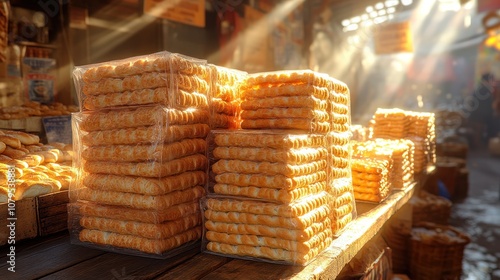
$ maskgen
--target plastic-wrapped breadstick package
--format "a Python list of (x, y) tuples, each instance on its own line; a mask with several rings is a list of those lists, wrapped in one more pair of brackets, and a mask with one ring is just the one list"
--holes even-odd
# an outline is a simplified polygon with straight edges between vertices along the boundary
[(168, 108), (158, 105), (150, 106), (133, 106), (76, 113), (72, 116), (73, 133), (76, 159), (73, 163), (80, 173), (70, 188), (69, 226), (73, 243), (115, 252), (159, 258), (172, 256), (192, 246), (201, 236), (201, 218), (199, 208), (199, 200), (205, 193), (208, 163), (206, 138), (209, 132), (208, 111), (201, 109), (189, 109), (181, 110)]
[(328, 172), (328, 190), (332, 197), (331, 208), (332, 231), (335, 236), (339, 236), (349, 223), (356, 218), (356, 208), (354, 196), (351, 167), (351, 150), (350, 145), (351, 135), (350, 131), (337, 133), (333, 132), (327, 134), (328, 162), (329, 167)]
[(210, 134), (209, 139), (210, 181), (206, 193), (227, 196), (235, 196), (284, 204), (289, 203), (326, 190), (327, 185), (328, 153), (325, 143), (325, 136), (317, 134), (292, 134), (286, 131), (278, 130), (213, 130)]
[(155, 104), (159, 104), (173, 108), (181, 109), (186, 108), (208, 108), (208, 95), (210, 91), (209, 85), (211, 76), (205, 61), (163, 51), (157, 53), (101, 63), (75, 67), (73, 74), (75, 87), (78, 95), (80, 106), (82, 111), (103, 109), (116, 107)]
[(330, 195), (326, 192), (321, 192), (287, 204), (279, 204), (234, 197), (233, 198), (209, 197), (202, 199), (201, 206), (203, 213), (203, 220), (204, 230), (202, 242), (202, 251), (213, 254), (243, 259), (283, 264), (304, 266), (309, 263), (324, 250), (329, 247), (333, 240), (332, 225), (330, 218)]
[(250, 74), (242, 85), (240, 92), (242, 101), (241, 106), (242, 110), (241, 115), (243, 129), (279, 129), (296, 130), (300, 133), (317, 133), (324, 134), (332, 131), (329, 108), (331, 87), (329, 76), (308, 70), (291, 70), (289, 71), (281, 71)]
[(241, 101), (239, 92), (240, 86), (244, 81), (248, 73), (241, 71), (214, 65), (210, 65), (213, 71), (212, 88), (212, 95), (210, 99), (211, 117), (211, 128), (216, 129), (237, 129), (241, 127), (240, 112), (240, 105)]

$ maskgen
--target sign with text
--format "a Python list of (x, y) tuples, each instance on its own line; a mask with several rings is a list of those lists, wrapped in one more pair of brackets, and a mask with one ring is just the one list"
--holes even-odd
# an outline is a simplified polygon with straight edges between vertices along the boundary
[(66, 115), (64, 116), (60, 116), (46, 117), (42, 118), (43, 125), (45, 130), (47, 141), (49, 143), (55, 142), (59, 142), (67, 144), (72, 144), (72, 136), (71, 115)]
[(169, 20), (199, 27), (205, 27), (205, 0), (175, 0), (171, 1), (155, 0), (144, 0), (144, 13), (150, 15), (161, 18), (164, 18)]
[(500, 1), (496, 0), (477, 0), (477, 7), (478, 13), (490, 11), (495, 11), (500, 9)]
[(403, 52), (413, 52), (413, 46), (412, 39), (409, 22), (398, 22), (392, 23), (382, 24), (375, 27), (373, 31), (375, 52), (377, 54), (389, 54)]

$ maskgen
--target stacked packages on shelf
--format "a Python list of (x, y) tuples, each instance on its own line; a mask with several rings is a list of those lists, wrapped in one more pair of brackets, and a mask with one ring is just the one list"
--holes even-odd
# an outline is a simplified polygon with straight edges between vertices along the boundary
[(365, 159), (353, 158), (351, 163), (352, 173), (352, 178), (355, 198), (359, 200), (375, 202), (381, 202), (390, 194), (391, 186), (389, 176), (389, 172), (392, 168), (392, 161), (389, 159), (379, 159), (375, 158), (371, 159)]
[(330, 119), (331, 129), (327, 134), (328, 160), (328, 190), (333, 199), (331, 206), (332, 210), (332, 227), (334, 235), (338, 236), (342, 231), (355, 217), (355, 205), (350, 163), (351, 157), (351, 151), (349, 143), (352, 136), (350, 129), (350, 94), (347, 87), (344, 83), (327, 76), (328, 83), (327, 84), (330, 90), (328, 111)]
[(272, 72), (249, 75), (241, 87), (241, 109), (242, 129), (284, 129), (297, 130), (309, 133), (326, 133), (332, 130), (332, 125), (330, 121), (329, 110), (332, 86), (329, 77), (310, 71), (283, 71), (279, 72)]
[[(377, 168), (378, 163), (376, 164), (372, 161), (366, 159), (381, 159), (387, 161), (389, 164), (382, 164), (388, 168), (388, 181), (390, 185), (390, 189), (404, 189), (414, 182), (414, 178), (413, 157), (411, 156), (413, 151), (413, 143), (409, 140), (396, 140), (382, 139), (377, 139), (371, 140), (364, 142), (354, 142), (351, 144), (353, 149), (353, 158), (358, 158), (365, 162), (363, 163), (370, 167)], [(362, 198), (367, 196), (355, 191), (356, 199), (363, 200), (367, 200)], [(353, 173), (353, 179), (362, 179), (362, 177), (358, 177), (358, 172)], [(368, 201), (379, 202), (385, 197), (381, 197), (380, 199), (368, 199)], [(380, 184), (383, 182), (379, 181), (377, 182)]]
[(208, 197), (203, 203), (206, 232), (204, 246), (208, 252), (230, 256), (290, 264), (306, 265), (331, 244), (333, 238), (354, 218), (355, 209), (349, 162), (349, 94), (346, 85), (325, 75), (309, 71), (286, 71), (252, 74), (242, 83), (241, 98), (241, 117), (243, 130), (232, 131), (226, 130), (213, 131), (209, 138), (212, 182), (208, 185)]
[(398, 140), (399, 139), (406, 139), (411, 140), (414, 144), (414, 173), (418, 174), (425, 170), (427, 164), (434, 164), (436, 160), (436, 143), (435, 118), (433, 113), (405, 111), (397, 108), (391, 109), (383, 109), (379, 108), (375, 113), (372, 120), (372, 127), (373, 131), (372, 138), (378, 138)]
[[(35, 135), (19, 131), (5, 130), (0, 130), (0, 203), (8, 202), (9, 198), (16, 200), (20, 200), (24, 198), (34, 197), (45, 194), (62, 190), (67, 190), (75, 174), (71, 166), (72, 162), (72, 146), (61, 143), (57, 143), (43, 144), (39, 142), (39, 137)], [(14, 171), (10, 176), (14, 176), (16, 187), (9, 189), (9, 174), (9, 170)]]
[(331, 227), (330, 208), (327, 202), (329, 195), (325, 192), (327, 184), (327, 156), (324, 135), (292, 135), (286, 132), (270, 131), (213, 131), (213, 139), (215, 146), (213, 150), (214, 163), (212, 169), (216, 181), (211, 192), (226, 197), (215, 197), (207, 199), (205, 208), (207, 249), (217, 253), (268, 259), (296, 264), (305, 264), (329, 245), (333, 236)]
[(83, 112), (73, 115), (75, 153), (78, 157), (75, 166), (82, 172), (71, 188), (70, 223), (73, 242), (110, 250), (142, 255), (170, 256), (188, 247), (201, 237), (202, 231), (199, 199), (204, 195), (208, 163), (206, 152), (210, 118), (208, 102), (212, 72), (204, 61), (196, 60), (179, 55), (164, 52), (151, 55), (76, 68), (74, 74)]
[(212, 119), (211, 128), (216, 129), (234, 129), (240, 128), (239, 111), (240, 102), (239, 91), (240, 86), (246, 76), (245, 72), (218, 66), (211, 65), (214, 70), (214, 81), (215, 85), (213, 86), (212, 95), (210, 99), (211, 103)]

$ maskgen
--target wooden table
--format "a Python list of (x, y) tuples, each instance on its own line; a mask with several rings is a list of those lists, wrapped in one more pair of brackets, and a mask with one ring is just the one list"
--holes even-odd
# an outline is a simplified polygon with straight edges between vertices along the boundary
[(8, 246), (0, 247), (0, 279), (32, 279), (36, 278), (47, 279), (117, 279), (121, 280), (144, 279), (232, 279), (335, 279), (342, 269), (358, 252), (363, 246), (375, 236), (387, 220), (410, 199), (414, 191), (414, 185), (406, 190), (395, 192), (381, 204), (358, 207), (364, 209), (342, 234), (339, 238), (335, 239), (332, 245), (306, 267), (287, 266), (227, 258), (199, 252), (199, 247), (186, 252), (173, 258), (164, 260), (144, 258), (111, 253), (70, 244), (70, 240), (67, 232), (36, 239), (22, 241), (16, 244), (16, 273), (7, 271), (8, 266), (7, 261)]

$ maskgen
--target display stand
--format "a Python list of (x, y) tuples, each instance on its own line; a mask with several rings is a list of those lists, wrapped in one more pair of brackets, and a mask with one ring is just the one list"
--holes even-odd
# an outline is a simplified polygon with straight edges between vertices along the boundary
[[(306, 267), (288, 266), (226, 258), (199, 252), (198, 248), (191, 250), (173, 258), (165, 260), (143, 258), (100, 251), (70, 244), (68, 233), (62, 233), (41, 238), (19, 242), (16, 247), (17, 254), (15, 278), (28, 279), (43, 277), (66, 279), (112, 278), (125, 279), (119, 277), (139, 277), (143, 279), (281, 279), (335, 279), (345, 265), (349, 263), (365, 244), (371, 240), (378, 233), (382, 227), (412, 196), (415, 189), (415, 183), (405, 190), (394, 192), (383, 202), (379, 204), (372, 204), (362, 212), (332, 244), (331, 246)], [(0, 247), (0, 275), (7, 273), (6, 255), (8, 247)]]

